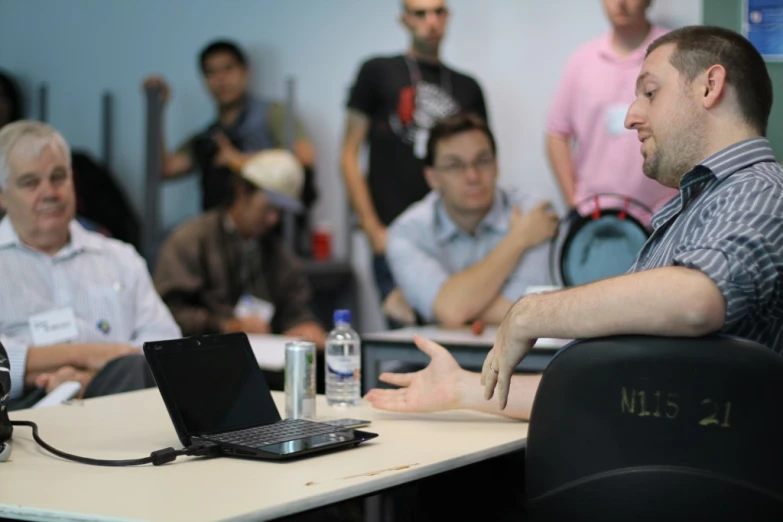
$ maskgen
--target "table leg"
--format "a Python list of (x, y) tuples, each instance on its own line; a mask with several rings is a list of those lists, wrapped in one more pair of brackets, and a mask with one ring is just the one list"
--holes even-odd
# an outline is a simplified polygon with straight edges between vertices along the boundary
[(384, 522), (383, 502), (382, 498), (383, 494), (382, 493), (364, 498), (364, 522)]

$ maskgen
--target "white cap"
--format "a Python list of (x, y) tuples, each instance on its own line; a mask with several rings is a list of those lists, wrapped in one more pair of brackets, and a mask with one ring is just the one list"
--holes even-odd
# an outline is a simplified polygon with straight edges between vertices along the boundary
[(241, 169), (241, 176), (248, 181), (266, 192), (274, 204), (282, 208), (299, 212), (303, 211), (303, 206), (299, 200), (304, 182), (304, 169), (294, 155), (286, 149), (267, 149), (255, 154), (246, 161)]

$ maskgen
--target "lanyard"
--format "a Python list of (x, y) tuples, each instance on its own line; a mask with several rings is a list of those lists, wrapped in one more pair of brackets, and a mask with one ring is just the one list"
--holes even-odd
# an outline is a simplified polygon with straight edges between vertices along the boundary
[[(262, 251), (256, 255), (248, 251), (247, 244), (241, 237), (232, 222), (225, 219), (223, 226), (222, 242), (223, 244), (222, 253), (226, 261), (225, 268), (228, 282), (233, 294), (237, 296), (245, 293), (249, 293), (264, 299), (272, 299), (264, 272), (264, 255)], [(258, 244), (259, 240), (254, 240)]]
[[(420, 69), (416, 60), (408, 56), (403, 56), (410, 75), (411, 83), (416, 87), (422, 80), (422, 75)], [(450, 71), (441, 65), (440, 68), (440, 75), (441, 89), (446, 93), (451, 94), (451, 78)]]

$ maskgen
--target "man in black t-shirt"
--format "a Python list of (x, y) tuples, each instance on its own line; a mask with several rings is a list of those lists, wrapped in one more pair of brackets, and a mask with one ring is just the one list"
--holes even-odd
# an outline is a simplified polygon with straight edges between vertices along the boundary
[[(347, 122), (342, 151), (342, 167), (352, 205), (373, 249), (375, 278), (387, 316), (400, 317), (394, 310), (409, 309), (395, 285), (385, 261), (386, 227), (411, 204), (423, 198), (429, 190), (423, 174), (423, 162), (429, 130), (437, 120), (462, 112), (472, 112), (487, 120), (486, 107), (482, 91), (476, 80), (443, 65), (439, 58), (439, 50), (449, 13), (444, 0), (404, 0), (400, 20), (412, 36), (409, 50), (403, 55), (371, 58), (362, 65), (350, 93)], [(359, 167), (360, 149), (366, 141), (369, 145), (369, 165), (366, 180)]]

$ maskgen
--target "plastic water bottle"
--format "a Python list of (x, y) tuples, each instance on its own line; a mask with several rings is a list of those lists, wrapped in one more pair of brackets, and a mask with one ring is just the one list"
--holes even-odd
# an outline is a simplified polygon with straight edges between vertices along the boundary
[(327, 403), (331, 406), (348, 406), (357, 405), (361, 399), (361, 341), (359, 335), (351, 326), (351, 314), (349, 310), (335, 310), (334, 315), (335, 328), (329, 333), (326, 341), (325, 364), (325, 379)]

